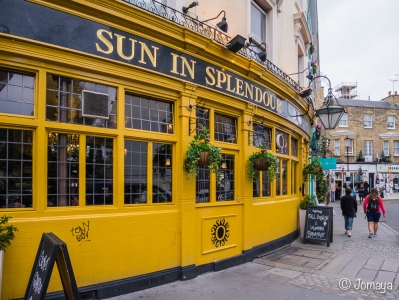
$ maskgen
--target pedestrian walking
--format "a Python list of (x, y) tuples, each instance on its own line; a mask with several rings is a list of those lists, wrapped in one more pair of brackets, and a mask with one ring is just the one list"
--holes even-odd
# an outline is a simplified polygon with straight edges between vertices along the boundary
[(351, 188), (346, 188), (345, 192), (345, 196), (342, 197), (340, 202), (342, 213), (344, 217), (345, 221), (345, 235), (346, 233), (349, 238), (352, 234), (353, 222), (354, 217), (356, 217), (357, 209), (357, 203), (356, 198), (351, 195), (352, 191)]
[(364, 199), (363, 208), (367, 218), (368, 222), (369, 238), (373, 237), (377, 237), (378, 223), (382, 212), (385, 219), (386, 213), (383, 201), (378, 192), (378, 188), (372, 188), (370, 192)]
[(359, 198), (361, 204), (363, 201), (364, 188), (363, 185), (361, 185), (358, 190)]

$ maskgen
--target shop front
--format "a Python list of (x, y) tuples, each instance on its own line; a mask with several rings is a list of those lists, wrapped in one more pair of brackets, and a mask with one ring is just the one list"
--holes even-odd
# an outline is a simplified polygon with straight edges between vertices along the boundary
[[(16, 238), (6, 252), (3, 279), (3, 299), (23, 297), (42, 233), (51, 231), (67, 244), (79, 292), (94, 292), (99, 299), (154, 286), (180, 279), (187, 280), (207, 271), (218, 270), (251, 260), (255, 255), (269, 251), (293, 241), (298, 235), (298, 206), (301, 199), (302, 171), (308, 152), (305, 146), (309, 141), (310, 117), (301, 116), (307, 106), (291, 86), (252, 61), (230, 53), (210, 39), (118, 1), (103, 1), (95, 7), (73, 2), (63, 8), (47, 1), (34, 2), (3, 0), (0, 4), (0, 18), (8, 30), (0, 34), (0, 197), (2, 213), (13, 217), (12, 222), (19, 230)], [(217, 176), (204, 167), (198, 167), (198, 177), (189, 180), (183, 166), (185, 153), (193, 139), (204, 127), (209, 129), (212, 143), (221, 148), (223, 161)], [(279, 158), (275, 181), (269, 182), (266, 172), (261, 172), (258, 183), (246, 179), (246, 161), (260, 143)], [(52, 276), (48, 290), (55, 297), (61, 296), (62, 284), (57, 276)], [(153, 26), (143, 27), (139, 20), (153, 21)], [(160, 29), (163, 36), (153, 34)]]

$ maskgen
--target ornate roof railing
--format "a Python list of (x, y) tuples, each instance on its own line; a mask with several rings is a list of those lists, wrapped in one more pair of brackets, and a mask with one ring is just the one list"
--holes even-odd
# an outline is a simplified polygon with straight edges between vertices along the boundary
[[(121, 0), (124, 2), (159, 16), (170, 21), (193, 30), (216, 41), (218, 43), (224, 46), (230, 41), (231, 37), (226, 34), (215, 26), (210, 25), (172, 8), (154, 0)], [(248, 47), (244, 47), (239, 51), (237, 53), (249, 59), (254, 60), (265, 67), (266, 69), (285, 82), (290, 86), (297, 91), (301, 91), (301, 88), (297, 82), (271, 62), (269, 60), (261, 61), (256, 52)]]

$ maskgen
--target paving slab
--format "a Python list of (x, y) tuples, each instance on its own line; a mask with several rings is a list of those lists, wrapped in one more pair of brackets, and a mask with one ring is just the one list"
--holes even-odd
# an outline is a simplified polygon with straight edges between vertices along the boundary
[(387, 282), (393, 283), (395, 278), (397, 274), (394, 272), (383, 271), (379, 271), (375, 280), (376, 282), (389, 283)]
[(367, 269), (362, 268), (359, 273), (358, 273), (356, 277), (365, 280), (375, 281), (374, 280), (376, 277), (378, 272), (377, 270)]
[(399, 263), (398, 261), (386, 260), (382, 263), (381, 270), (385, 271), (396, 272), (397, 272), (399, 267)]
[(302, 272), (301, 272), (290, 270), (279, 268), (274, 268), (270, 270), (269, 269), (269, 273), (275, 275), (281, 276), (284, 277), (291, 278), (291, 279), (296, 277), (302, 274)]
[(338, 273), (345, 276), (354, 277), (358, 274), (363, 267), (365, 265), (369, 258), (368, 256), (361, 255), (357, 255)]
[(349, 262), (355, 255), (346, 253), (344, 253), (336, 257), (328, 264), (323, 268), (323, 271), (333, 273), (339, 273)]
[(380, 257), (375, 258), (371, 257), (367, 262), (364, 268), (369, 269), (375, 270), (379, 270), (384, 260), (383, 258), (378, 258)]

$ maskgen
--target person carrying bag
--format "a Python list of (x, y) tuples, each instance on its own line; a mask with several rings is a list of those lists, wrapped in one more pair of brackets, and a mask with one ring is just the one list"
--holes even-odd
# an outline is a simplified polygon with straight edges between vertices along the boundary
[(364, 200), (363, 206), (368, 222), (369, 236), (368, 234), (368, 238), (377, 237), (378, 223), (382, 212), (385, 219), (386, 213), (383, 201), (378, 192), (377, 188), (373, 188), (368, 195)]

